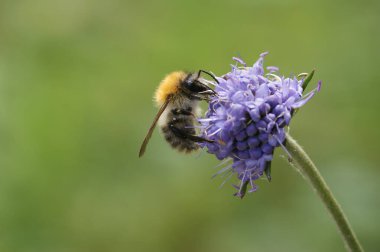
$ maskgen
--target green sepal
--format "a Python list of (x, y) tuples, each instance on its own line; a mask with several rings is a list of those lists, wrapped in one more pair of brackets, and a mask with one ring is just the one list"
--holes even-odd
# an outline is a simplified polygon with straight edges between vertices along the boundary
[(271, 162), (266, 162), (264, 170), (264, 172), (269, 182), (271, 181)]
[(248, 188), (249, 180), (245, 181), (243, 185), (240, 187), (238, 192), (233, 195), (236, 196), (240, 198), (240, 199), (244, 199), (242, 198), (244, 197), (246, 193)]
[[(304, 80), (302, 84), (301, 85), (302, 89), (303, 89), (304, 92), (305, 90), (312, 79), (314, 75), (315, 71), (315, 69), (313, 69), (307, 76)], [(291, 116), (293, 116), (298, 110), (299, 109), (295, 109), (291, 112)]]
[(303, 91), (306, 89), (309, 83), (312, 79), (315, 72), (315, 69), (313, 69), (307, 76), (304, 80), (301, 86), (303, 89)]

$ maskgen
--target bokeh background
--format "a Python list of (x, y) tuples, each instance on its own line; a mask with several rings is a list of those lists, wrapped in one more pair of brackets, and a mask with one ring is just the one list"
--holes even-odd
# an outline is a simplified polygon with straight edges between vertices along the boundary
[(60, 1), (36, 0), (0, 0), (0, 251), (222, 251), (344, 251), (343, 244), (330, 217), (313, 191), (287, 163), (281, 150), (277, 150), (272, 168), (273, 182), (259, 181), (259, 191), (241, 200), (233, 197), (232, 180), (219, 190), (222, 179), (211, 179), (219, 162), (208, 154), (181, 155), (171, 149), (156, 130), (143, 159), (137, 157), (139, 146), (156, 112), (152, 102), (152, 95), (157, 85), (166, 73), (180, 69), (193, 70), (208, 69), (219, 75), (229, 71), (232, 56), (240, 56), (251, 65), (262, 51), (270, 51), (265, 64), (279, 66), (281, 73), (286, 75), (318, 69), (314, 81), (323, 80), (323, 90), (296, 115), (291, 126), (291, 132), (311, 155), (342, 205), (366, 251), (380, 251), (379, 143), (380, 73), (379, 69), (380, 21), (379, 1), (326, 1), (271, 0), (171, 1), (72, 0)]

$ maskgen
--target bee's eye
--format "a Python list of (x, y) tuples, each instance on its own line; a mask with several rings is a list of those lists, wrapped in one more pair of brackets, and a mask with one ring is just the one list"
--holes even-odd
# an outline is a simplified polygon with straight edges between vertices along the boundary
[(199, 93), (207, 90), (204, 86), (200, 84), (196, 81), (185, 81), (184, 83), (184, 87), (190, 91), (191, 92), (195, 93)]

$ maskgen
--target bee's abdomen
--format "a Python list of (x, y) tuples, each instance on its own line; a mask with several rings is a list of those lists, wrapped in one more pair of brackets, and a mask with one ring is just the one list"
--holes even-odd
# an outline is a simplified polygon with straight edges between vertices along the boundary
[(182, 115), (181, 117), (173, 117), (168, 123), (168, 124), (162, 127), (162, 131), (166, 140), (171, 146), (179, 151), (184, 152), (191, 152), (198, 149), (199, 145), (195, 142), (187, 137), (190, 135), (195, 135), (196, 133), (195, 129), (190, 127), (194, 127), (194, 122), (192, 116), (186, 116)]

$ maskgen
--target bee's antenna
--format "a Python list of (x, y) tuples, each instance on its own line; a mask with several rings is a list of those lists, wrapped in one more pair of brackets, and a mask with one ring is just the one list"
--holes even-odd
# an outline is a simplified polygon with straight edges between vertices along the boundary
[(198, 72), (197, 79), (199, 78), (202, 72), (208, 75), (214, 80), (215, 80), (216, 83), (219, 84), (219, 82), (216, 78), (216, 76), (212, 73), (205, 70), (200, 69)]

